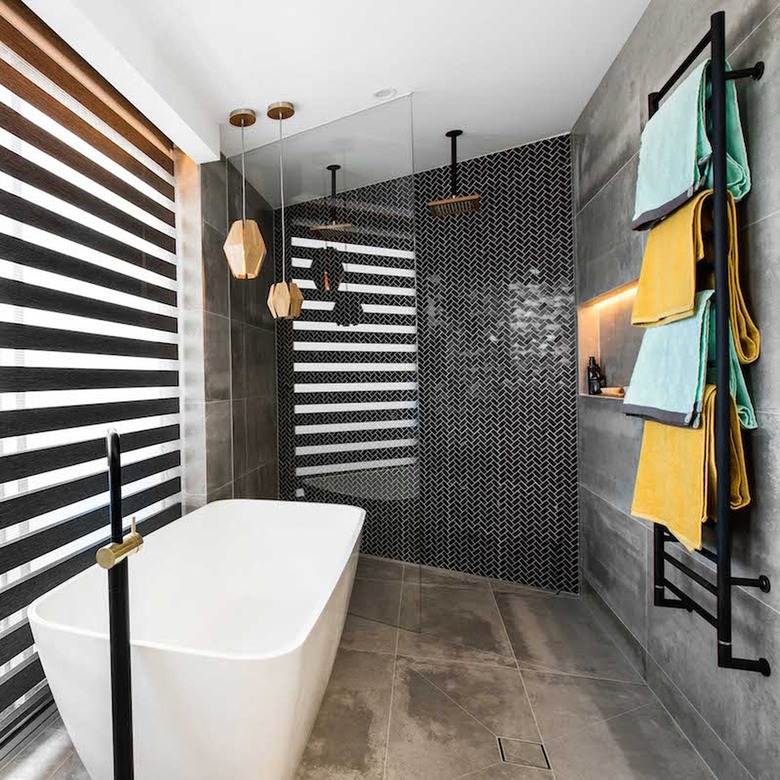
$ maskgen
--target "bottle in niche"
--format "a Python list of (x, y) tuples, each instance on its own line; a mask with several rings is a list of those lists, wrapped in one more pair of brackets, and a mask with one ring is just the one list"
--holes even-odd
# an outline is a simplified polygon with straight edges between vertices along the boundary
[(588, 394), (593, 395), (601, 395), (601, 388), (606, 384), (606, 379), (601, 369), (594, 356), (590, 356), (588, 361), (587, 372)]

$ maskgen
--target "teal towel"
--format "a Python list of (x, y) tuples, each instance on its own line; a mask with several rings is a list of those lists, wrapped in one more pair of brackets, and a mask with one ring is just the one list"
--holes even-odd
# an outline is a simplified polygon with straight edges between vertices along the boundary
[[(705, 386), (714, 376), (708, 376), (708, 356), (714, 349), (714, 308), (712, 304), (713, 290), (697, 292), (693, 316), (665, 325), (646, 329), (629, 386), (626, 390), (623, 406), (624, 413), (672, 425), (699, 427)], [(730, 337), (730, 361), (731, 393), (735, 398), (742, 428), (756, 428), (755, 415), (733, 343)]]
[[(681, 206), (699, 189), (712, 186), (712, 149), (707, 129), (706, 101), (710, 91), (709, 81), (706, 76), (709, 59), (699, 65), (666, 100), (656, 114), (647, 122), (641, 136), (634, 216), (632, 226), (636, 230), (646, 229)], [(734, 80), (726, 83), (727, 185), (737, 202), (750, 191), (751, 183), (746, 147), (742, 130)]]

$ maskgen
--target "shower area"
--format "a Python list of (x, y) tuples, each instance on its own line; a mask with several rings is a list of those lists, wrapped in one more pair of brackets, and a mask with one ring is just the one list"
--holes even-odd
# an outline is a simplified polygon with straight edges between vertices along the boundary
[[(425, 632), (426, 585), (465, 575), (504, 579), (554, 591), (577, 592), (576, 390), (571, 163), (570, 137), (561, 136), (459, 163), (455, 182), (450, 162), (452, 136), (443, 126), (440, 149), (424, 149), (422, 171), (413, 142), (413, 97), (405, 96), (300, 134), (286, 126), (283, 144), (284, 204), (280, 184), (280, 142), (246, 151), (246, 180), (272, 208), (274, 279), (297, 283), (305, 299), (298, 319), (276, 321), (279, 493), (282, 499), (359, 505), (367, 511), (361, 551), (367, 556), (405, 563), (402, 608), (384, 609), (380, 595), (353, 599), (352, 610), (365, 617)], [(389, 578), (384, 560), (363, 559), (357, 581)], [(449, 205), (455, 194), (468, 208)], [(456, 141), (467, 149), (468, 134)]]

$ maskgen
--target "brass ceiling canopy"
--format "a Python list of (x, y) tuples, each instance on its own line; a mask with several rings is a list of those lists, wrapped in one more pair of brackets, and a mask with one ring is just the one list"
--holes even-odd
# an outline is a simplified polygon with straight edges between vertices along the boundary
[(229, 120), (230, 124), (236, 127), (245, 128), (254, 125), (256, 121), (256, 114), (254, 110), (247, 108), (240, 108), (232, 111), (229, 116)]
[(291, 102), (285, 101), (278, 101), (269, 105), (267, 109), (267, 114), (268, 118), (276, 120), (285, 120), (291, 118), (295, 113), (295, 107)]

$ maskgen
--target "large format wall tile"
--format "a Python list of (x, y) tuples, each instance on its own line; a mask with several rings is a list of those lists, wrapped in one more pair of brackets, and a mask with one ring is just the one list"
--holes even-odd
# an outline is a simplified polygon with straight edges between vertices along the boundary
[(620, 615), (632, 634), (644, 640), (646, 627), (646, 534), (644, 525), (592, 493), (586, 487), (580, 490), (580, 512), (582, 532), (582, 565), (584, 575), (588, 577), (602, 598)]
[(226, 236), (228, 227), (227, 216), (227, 201), (228, 195), (227, 191), (226, 172), (227, 161), (223, 159), (212, 163), (200, 165), (201, 181), (201, 204), (203, 221), (220, 233)]
[[(277, 455), (275, 326), (266, 305), (267, 292), (273, 279), (273, 211), (250, 185), (247, 189), (247, 217), (258, 221), (269, 251), (259, 278), (254, 280), (238, 280), (232, 277), (223, 249), (229, 219), (240, 214), (240, 180), (233, 166), (224, 160), (201, 167), (202, 306), (186, 315), (185, 325), (191, 332), (186, 343), (192, 343), (199, 327), (202, 331), (203, 356), (192, 354), (185, 356), (185, 366), (203, 365), (201, 384), (205, 403), (200, 411), (207, 418), (204, 460), (208, 466), (206, 500), (232, 497), (257, 498), (278, 496)], [(189, 384), (186, 388), (188, 398), (195, 398)]]
[[(752, 399), (756, 408), (762, 411), (780, 413), (780, 341), (772, 335), (780, 331), (780, 308), (777, 304), (776, 293), (780, 288), (780, 212), (748, 227), (741, 232), (740, 238), (742, 287), (746, 294), (752, 316), (763, 335), (760, 356), (756, 362), (743, 369), (749, 384)], [(754, 199), (755, 195), (750, 195), (748, 200)]]
[(643, 430), (643, 420), (623, 414), (621, 401), (581, 396), (579, 400), (579, 471), (580, 483), (597, 495), (626, 513), (630, 513)]
[(206, 476), (207, 494), (232, 481), (231, 419), (231, 401), (214, 401), (205, 404), (206, 454)]
[(780, 85), (776, 76), (780, 65), (780, 53), (777, 42), (780, 37), (780, 8), (775, 8), (773, 12), (756, 31), (742, 43), (730, 59), (734, 68), (751, 66), (760, 60), (765, 62), (766, 74), (759, 82), (749, 81), (739, 85), (739, 98), (753, 178), (751, 195), (745, 201), (743, 213), (746, 223), (752, 223), (780, 211), (780, 151), (778, 147), (776, 129), (778, 103), (780, 99)]
[(636, 279), (639, 274), (644, 250), (645, 234), (630, 230), (633, 211), (634, 192), (636, 184), (637, 158), (633, 157), (624, 165), (603, 189), (578, 212), (576, 219), (577, 243), (577, 300), (582, 302)]
[(204, 311), (204, 317), (205, 398), (206, 402), (228, 400), (230, 396), (230, 324), (227, 318)]
[(757, 413), (759, 429), (745, 433), (745, 438), (749, 443), (752, 503), (748, 508), (733, 515), (733, 572), (735, 576), (754, 577), (763, 574), (769, 577), (773, 586), (771, 591), (766, 594), (757, 589), (751, 591), (754, 595), (780, 612), (780, 588), (776, 587), (780, 581), (780, 447), (780, 414)]

